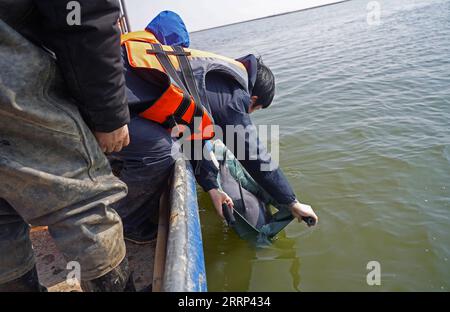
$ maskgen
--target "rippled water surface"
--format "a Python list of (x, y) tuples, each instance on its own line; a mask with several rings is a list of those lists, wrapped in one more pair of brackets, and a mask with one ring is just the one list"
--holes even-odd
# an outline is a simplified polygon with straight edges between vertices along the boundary
[[(321, 220), (319, 227), (312, 230), (293, 222), (270, 248), (257, 250), (240, 240), (218, 220), (205, 194), (200, 194), (200, 201), (209, 291), (251, 291), (266, 290), (289, 291), (340, 290), (449, 291), (450, 285), (450, 1), (381, 1), (381, 25), (367, 25), (367, 1), (357, 0), (331, 6), (192, 34), (193, 47), (237, 57), (250, 53), (259, 53), (277, 76), (277, 95), (272, 108), (254, 114), (256, 124), (280, 124), (281, 165), (300, 199), (316, 208)], [(368, 286), (366, 280), (366, 264), (373, 259), (381, 263), (382, 286)]]

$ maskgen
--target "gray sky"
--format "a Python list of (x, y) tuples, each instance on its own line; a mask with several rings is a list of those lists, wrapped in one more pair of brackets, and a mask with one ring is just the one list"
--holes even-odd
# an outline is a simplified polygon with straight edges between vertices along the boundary
[(281, 13), (293, 11), (330, 3), (339, 2), (339, 0), (219, 0), (125, 0), (127, 7), (132, 29), (134, 31), (144, 29), (150, 20), (160, 12), (164, 10), (172, 10), (179, 14), (183, 19), (189, 31), (194, 31), (228, 24)]

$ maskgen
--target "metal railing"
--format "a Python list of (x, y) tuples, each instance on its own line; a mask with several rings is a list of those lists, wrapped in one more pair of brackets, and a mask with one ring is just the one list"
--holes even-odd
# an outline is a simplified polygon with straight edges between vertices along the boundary
[(125, 0), (120, 0), (120, 14), (118, 23), (122, 33), (123, 34), (127, 33), (131, 31), (131, 26), (130, 28), (129, 20), (127, 12)]

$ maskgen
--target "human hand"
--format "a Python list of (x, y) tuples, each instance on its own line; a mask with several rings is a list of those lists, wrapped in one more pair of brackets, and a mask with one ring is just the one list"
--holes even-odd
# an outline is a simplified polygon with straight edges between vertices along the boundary
[[(317, 215), (315, 213), (311, 206), (295, 201), (289, 207), (293, 216), (298, 219), (299, 222), (304, 221), (306, 222), (309, 227), (312, 226), (317, 225), (319, 219)], [(308, 218), (312, 219), (313, 222), (309, 221), (308, 223), (307, 219)]]
[(105, 153), (119, 152), (130, 143), (129, 133), (127, 125), (120, 128), (108, 133), (104, 132), (94, 132), (94, 135), (102, 151)]
[(226, 204), (228, 208), (232, 213), (232, 209), (234, 206), (232, 199), (224, 192), (218, 189), (212, 189), (208, 192), (218, 215), (222, 218), (224, 218), (222, 207), (223, 204)]

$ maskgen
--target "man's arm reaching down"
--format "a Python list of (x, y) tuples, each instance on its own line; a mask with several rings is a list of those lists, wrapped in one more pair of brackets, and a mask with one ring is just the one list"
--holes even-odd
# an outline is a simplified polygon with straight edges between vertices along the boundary
[[(236, 112), (234, 119), (237, 124), (244, 125), (243, 128), (236, 128), (234, 137), (235, 143), (234, 154), (238, 155), (237, 147), (239, 146), (239, 140), (244, 141), (245, 151), (245, 155), (244, 159), (240, 159), (240, 162), (258, 184), (272, 196), (278, 203), (288, 205), (292, 215), (300, 221), (304, 220), (310, 226), (317, 224), (318, 218), (310, 205), (303, 204), (298, 201), (290, 184), (285, 176), (279, 166), (273, 163), (271, 156), (267, 151), (265, 147), (260, 141), (256, 132), (256, 128), (251, 121), (250, 116), (245, 113), (240, 113)], [(307, 221), (303, 218), (312, 218), (315, 222)], [(255, 156), (253, 150), (257, 152)], [(256, 143), (256, 150), (254, 147)]]
[[(260, 186), (265, 190), (279, 203), (288, 205), (292, 203), (296, 200), (296, 196), (287, 179), (280, 168), (274, 164), (271, 156), (263, 144), (259, 140), (256, 128), (251, 121), (249, 114), (245, 113), (237, 112), (232, 111), (229, 115), (232, 119), (235, 127), (233, 136), (234, 144), (230, 144), (230, 142), (225, 142), (228, 147), (233, 147), (232, 153), (237, 157), (243, 152), (238, 150), (239, 146), (244, 146), (245, 152), (243, 159), (238, 159), (244, 167)], [(232, 137), (228, 132), (223, 139), (226, 141)], [(225, 131), (229, 131), (233, 128), (229, 128)]]
[[(302, 217), (311, 217), (317, 222), (318, 218), (314, 213), (310, 206), (299, 203), (293, 190), (280, 168), (272, 163), (272, 159), (265, 147), (259, 140), (256, 128), (253, 124), (248, 112), (251, 100), (249, 94), (238, 84), (224, 75), (215, 72), (208, 74), (206, 81), (206, 90), (211, 111), (217, 125), (221, 127), (224, 134), (223, 141), (238, 159), (244, 167), (259, 185), (269, 193), (275, 200), (281, 204), (288, 205), (293, 216), (302, 220)], [(244, 151), (238, 151), (238, 146), (243, 146)], [(239, 156), (244, 152), (244, 157)]]

